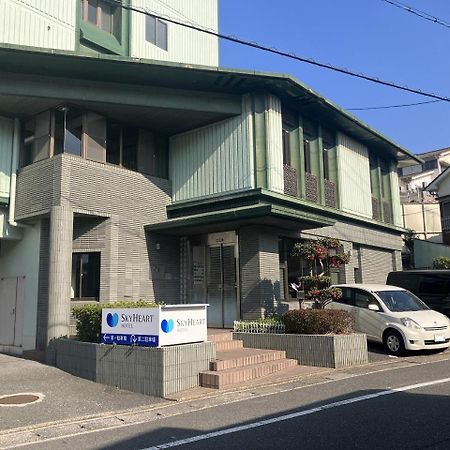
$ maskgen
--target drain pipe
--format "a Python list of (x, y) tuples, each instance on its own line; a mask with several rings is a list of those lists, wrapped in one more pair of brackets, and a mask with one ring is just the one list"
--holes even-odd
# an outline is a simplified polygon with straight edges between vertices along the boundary
[(19, 225), (15, 220), (16, 197), (17, 174), (19, 163), (20, 141), (21, 132), (21, 128), (20, 121), (17, 117), (14, 120), (13, 144), (12, 153), (11, 167), (10, 188), (10, 196), (8, 216), (8, 222), (10, 226), (18, 227), (22, 225)]

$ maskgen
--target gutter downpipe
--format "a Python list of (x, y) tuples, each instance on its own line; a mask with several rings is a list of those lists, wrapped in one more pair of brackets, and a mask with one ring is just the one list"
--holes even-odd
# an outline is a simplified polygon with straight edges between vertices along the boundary
[(8, 213), (8, 222), (10, 226), (17, 227), (24, 227), (15, 221), (16, 197), (17, 174), (19, 163), (20, 140), (21, 130), (20, 120), (16, 117), (14, 120), (13, 144), (12, 153), (11, 167), (10, 190), (10, 197)]

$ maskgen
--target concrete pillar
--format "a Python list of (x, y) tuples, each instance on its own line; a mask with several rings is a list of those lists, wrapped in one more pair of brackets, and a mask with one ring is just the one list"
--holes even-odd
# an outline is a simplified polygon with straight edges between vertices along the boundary
[(71, 208), (67, 206), (57, 206), (52, 208), (50, 215), (49, 263), (49, 286), (48, 309), (47, 334), (47, 343), (60, 337), (69, 335), (70, 327), (70, 315), (71, 309), (70, 300), (71, 278), (72, 252), (73, 228), (73, 213)]

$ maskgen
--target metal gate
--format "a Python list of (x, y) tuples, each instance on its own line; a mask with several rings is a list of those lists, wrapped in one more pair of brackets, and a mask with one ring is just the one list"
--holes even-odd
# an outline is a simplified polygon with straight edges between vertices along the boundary
[(24, 281), (24, 277), (6, 277), (0, 279), (0, 346), (14, 346), (18, 347), (22, 345), (23, 327)]

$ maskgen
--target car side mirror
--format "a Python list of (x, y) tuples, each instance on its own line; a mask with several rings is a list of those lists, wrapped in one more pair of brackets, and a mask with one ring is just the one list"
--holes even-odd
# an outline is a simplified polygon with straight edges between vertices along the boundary
[(379, 312), (380, 310), (379, 306), (375, 304), (369, 304), (368, 307), (369, 310)]

